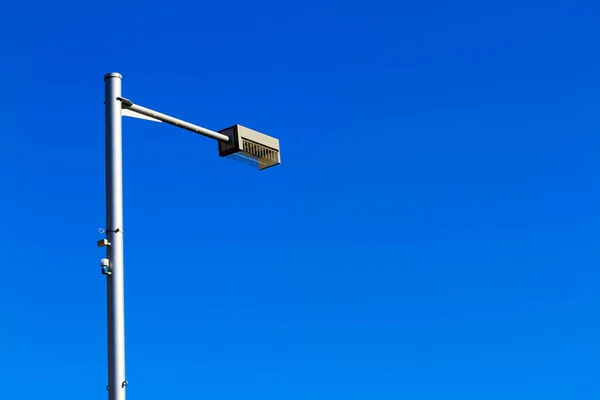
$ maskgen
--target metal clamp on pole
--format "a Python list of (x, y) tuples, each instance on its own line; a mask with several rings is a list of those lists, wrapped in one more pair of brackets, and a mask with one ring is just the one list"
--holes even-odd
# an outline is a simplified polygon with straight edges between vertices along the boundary
[(112, 274), (110, 270), (110, 263), (109, 259), (105, 258), (101, 259), (101, 270), (103, 275), (110, 275)]

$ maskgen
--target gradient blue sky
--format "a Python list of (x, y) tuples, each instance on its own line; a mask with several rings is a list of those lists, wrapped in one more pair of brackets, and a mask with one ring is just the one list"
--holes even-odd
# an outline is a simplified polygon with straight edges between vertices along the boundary
[(123, 74), (123, 95), (138, 103), (217, 130), (238, 122), (281, 138), (283, 165), (261, 173), (244, 165), (219, 158), (215, 141), (161, 124), (135, 120), (124, 121), (126, 323), (128, 399), (292, 400), (373, 399), (598, 399), (600, 395), (599, 253), (600, 7), (596, 1), (538, 1), (200, 2), (175, 0), (135, 2), (4, 2), (0, 8), (0, 74), (2, 78), (1, 195), (0, 386), (2, 399), (106, 399), (105, 279), (100, 273), (97, 229), (104, 226), (103, 74), (114, 70)]

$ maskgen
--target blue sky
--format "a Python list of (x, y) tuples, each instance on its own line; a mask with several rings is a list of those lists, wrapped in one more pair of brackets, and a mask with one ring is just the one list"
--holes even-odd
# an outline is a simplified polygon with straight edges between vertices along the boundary
[(123, 73), (123, 95), (140, 104), (216, 130), (239, 123), (281, 138), (282, 165), (260, 173), (242, 164), (219, 158), (215, 141), (164, 125), (129, 119), (124, 121), (125, 254), (128, 399), (540, 399), (597, 399), (600, 351), (598, 314), (600, 191), (598, 187), (600, 110), (600, 5), (591, 1), (508, 1), (346, 2), (120, 2), (9, 2), (0, 6), (0, 36), (2, 89), (1, 228), (2, 269), (0, 349), (0, 381), (3, 399), (106, 399), (105, 279), (100, 273), (97, 229), (104, 226), (104, 143), (103, 74), (114, 71)]

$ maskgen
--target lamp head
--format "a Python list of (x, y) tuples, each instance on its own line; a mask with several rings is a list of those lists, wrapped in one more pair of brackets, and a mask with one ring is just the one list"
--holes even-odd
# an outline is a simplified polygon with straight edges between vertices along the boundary
[(257, 167), (261, 170), (280, 164), (280, 159), (279, 140), (267, 135), (239, 125), (235, 125), (218, 132), (230, 137), (228, 142), (218, 142), (220, 157), (226, 157)]

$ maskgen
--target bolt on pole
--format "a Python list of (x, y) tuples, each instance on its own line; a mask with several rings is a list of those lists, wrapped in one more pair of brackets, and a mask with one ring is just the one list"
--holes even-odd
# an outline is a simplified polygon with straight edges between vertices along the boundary
[(108, 341), (108, 382), (109, 400), (126, 400), (125, 359), (124, 295), (123, 264), (123, 211), (122, 158), (122, 128), (121, 101), (117, 100), (121, 95), (122, 76), (117, 73), (109, 73), (104, 76), (105, 86), (105, 146), (106, 178), (106, 236), (109, 244), (106, 248), (110, 274), (105, 275), (107, 280), (107, 319)]

